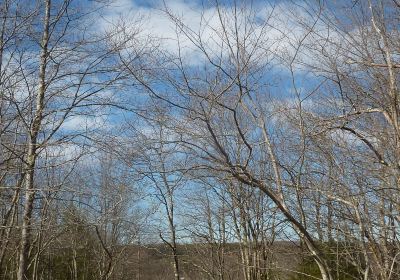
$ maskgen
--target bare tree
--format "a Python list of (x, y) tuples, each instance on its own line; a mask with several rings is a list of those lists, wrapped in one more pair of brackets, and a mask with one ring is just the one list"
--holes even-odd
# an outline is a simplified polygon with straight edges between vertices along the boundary
[[(268, 90), (262, 80), (272, 62), (268, 58), (273, 53), (268, 41), (269, 17), (260, 23), (255, 10), (243, 4), (234, 4), (230, 10), (216, 3), (214, 16), (218, 18), (217, 27), (207, 25), (209, 19), (203, 18), (204, 25), (201, 29), (209, 28), (213, 31), (214, 41), (218, 42), (216, 51), (205, 41), (201, 34), (193, 30), (166, 8), (166, 12), (181, 34), (194, 45), (204, 63), (205, 68), (201, 75), (187, 66), (184, 57), (171, 55), (171, 64), (166, 72), (147, 71), (145, 77), (130, 67), (129, 60), (121, 58), (127, 70), (137, 82), (152, 95), (164, 101), (178, 111), (173, 117), (176, 129), (181, 135), (181, 145), (187, 152), (200, 159), (199, 165), (205, 165), (212, 170), (218, 170), (250, 188), (256, 188), (265, 193), (275, 204), (304, 242), (320, 269), (323, 279), (333, 279), (325, 255), (315, 241), (314, 237), (307, 229), (305, 222), (297, 213), (298, 207), (294, 208), (285, 201), (291, 197), (290, 188), (286, 185), (283, 174), (286, 170), (282, 166), (283, 158), (278, 152), (271, 134), (272, 123), (265, 108), (269, 101), (262, 93)], [(169, 95), (156, 89), (160, 76), (173, 94)]]
[[(87, 114), (92, 107), (101, 104), (101, 99), (96, 100), (95, 97), (112, 83), (119, 76), (106, 63), (106, 58), (111, 56), (111, 52), (104, 44), (105, 37), (84, 29), (83, 25), (92, 15), (79, 10), (80, 7), (70, 1), (57, 2), (53, 3), (49, 0), (38, 4), (31, 13), (26, 13), (27, 21), (23, 16), (21, 22), (21, 29), (27, 32), (20, 35), (24, 41), (24, 46), (13, 46), (7, 50), (7, 55), (11, 55), (11, 60), (17, 71), (14, 75), (15, 82), (13, 87), (18, 89), (18, 96), (11, 96), (7, 104), (14, 109), (21, 123), (20, 136), (26, 138), (26, 149), (21, 157), (24, 166), (22, 172), (25, 191), (24, 208), (21, 229), (21, 240), (18, 279), (26, 279), (29, 254), (31, 247), (33, 216), (32, 217), (36, 190), (35, 180), (37, 165), (41, 152), (48, 147), (64, 143), (80, 134), (73, 130), (68, 134), (63, 126), (64, 122), (74, 116)], [(8, 1), (4, 6), (11, 5), (11, 9), (20, 9), (20, 5), (24, 5), (24, 1), (12, 3)], [(20, 47), (24, 51), (18, 56), (14, 55)], [(76, 37), (78, 30), (83, 31), (80, 35)], [(27, 10), (32, 5), (26, 4)], [(28, 20), (33, 16), (33, 22)], [(13, 71), (11, 66), (7, 71)], [(96, 45), (97, 51), (92, 50)], [(107, 68), (108, 74), (104, 75)]]
[(173, 143), (174, 132), (165, 125), (162, 116), (152, 122), (148, 122), (148, 126), (147, 133), (142, 135), (138, 149), (141, 151), (138, 159), (140, 163), (136, 171), (143, 175), (143, 183), (148, 182), (148, 184), (154, 188), (154, 194), (163, 209), (163, 213), (167, 221), (168, 233), (168, 237), (165, 236), (163, 229), (160, 229), (159, 234), (160, 239), (168, 246), (171, 251), (171, 256), (173, 261), (174, 279), (180, 280), (182, 275), (180, 268), (180, 263), (178, 249), (178, 240), (179, 240), (176, 217), (177, 218), (176, 211), (180, 204), (177, 200), (177, 194), (180, 188), (184, 186), (186, 181), (185, 174), (185, 156), (179, 154), (176, 149), (177, 145)]

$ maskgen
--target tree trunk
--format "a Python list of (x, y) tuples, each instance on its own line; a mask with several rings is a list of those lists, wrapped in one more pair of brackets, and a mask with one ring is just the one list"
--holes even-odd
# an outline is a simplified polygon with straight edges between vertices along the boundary
[(18, 273), (16, 278), (19, 280), (23, 280), (28, 279), (27, 271), (29, 252), (30, 248), (32, 213), (35, 193), (34, 186), (35, 164), (37, 156), (37, 137), (40, 130), (43, 116), (45, 89), (46, 91), (45, 78), (48, 52), (50, 11), (51, 0), (45, 0), (45, 6), (44, 29), (42, 38), (39, 74), (39, 87), (36, 99), (36, 109), (29, 133), (29, 140), (26, 161), (25, 192), (26, 190), (21, 237), (21, 242)]

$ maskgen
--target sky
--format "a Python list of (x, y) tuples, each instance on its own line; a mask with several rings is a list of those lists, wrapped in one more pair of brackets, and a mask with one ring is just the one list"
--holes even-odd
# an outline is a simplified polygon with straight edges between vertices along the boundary
[[(123, 26), (126, 33), (133, 32), (138, 45), (148, 42), (149, 38), (160, 40), (160, 48), (172, 56), (183, 55), (183, 65), (192, 73), (198, 72), (206, 75), (203, 65), (207, 63), (207, 59), (215, 59), (220, 55), (226, 58), (229, 54), (229, 50), (226, 46), (226, 40), (232, 40), (234, 29), (228, 29), (228, 38), (224, 37), (221, 21), (231, 27), (234, 26), (233, 18), (234, 8), (224, 2), (222, 10), (225, 14), (220, 19), (217, 8), (194, 1), (171, 0), (165, 1), (165, 5), (160, 1), (128, 0), (114, 0), (111, 4), (101, 8), (101, 16), (95, 18), (91, 27), (93, 32), (101, 34)], [(309, 72), (305, 64), (312, 64), (318, 66), (312, 51), (304, 49), (298, 45), (319, 44), (318, 40), (340, 40), (340, 36), (333, 30), (327, 30), (323, 22), (312, 15), (307, 14), (296, 2), (278, 1), (273, 5), (264, 1), (254, 1), (254, 14), (244, 10), (239, 10), (238, 30), (241, 35), (247, 34), (249, 41), (253, 43), (260, 39), (259, 45), (265, 48), (256, 48), (253, 61), (261, 65), (265, 64), (269, 66), (265, 76), (260, 78), (260, 82), (270, 83), (269, 92), (270, 96), (275, 102), (261, 104), (274, 109), (278, 106), (292, 108), (298, 106), (293, 88), (294, 84), (300, 91), (300, 98), (304, 98), (321, 82), (320, 78), (313, 76)], [(61, 128), (67, 134), (72, 132), (83, 133), (88, 130), (100, 130), (98, 137), (102, 137), (101, 133), (117, 135), (121, 124), (129, 117), (131, 122), (134, 116), (117, 109), (111, 109), (108, 113), (99, 109), (87, 114), (75, 114), (68, 118)], [(54, 154), (60, 153), (64, 154), (64, 159), (68, 160), (81, 153), (79, 145), (75, 146), (69, 143), (65, 145), (60, 145), (53, 150)], [(134, 119), (137, 130), (147, 137), (155, 132), (144, 122)], [(184, 26), (179, 26), (171, 20), (166, 13), (161, 10), (167, 8)], [(303, 108), (311, 110), (315, 104), (312, 98), (303, 99)], [(83, 164), (97, 164), (93, 153), (89, 153), (88, 157), (83, 159)], [(206, 58), (198, 49), (198, 42), (203, 42), (205, 51), (211, 54), (211, 58)], [(320, 36), (312, 36), (307, 33), (307, 26), (313, 26)], [(114, 91), (105, 91), (101, 94), (112, 97), (119, 90)], [(290, 61), (297, 52), (293, 70), (289, 68)], [(135, 51), (129, 47), (121, 55), (126, 56)], [(347, 138), (342, 141), (354, 141), (354, 137), (349, 138), (341, 134), (336, 138)], [(120, 43), (121, 37), (111, 37), (111, 42)], [(251, 23), (249, 32), (249, 26), (243, 23), (249, 19)], [(90, 1), (88, 5), (100, 5)], [(292, 81), (290, 69), (295, 77)], [(271, 117), (271, 123), (278, 123)], [(128, 135), (118, 135), (121, 138)], [(265, 21), (269, 22), (264, 26)]]
[[(294, 84), (300, 92), (301, 98), (305, 98), (321, 82), (321, 78), (312, 75), (303, 64), (316, 64), (313, 52), (302, 47), (298, 48), (299, 44), (307, 45), (328, 38), (332, 40), (340, 40), (339, 35), (330, 29), (328, 35), (325, 24), (314, 15), (307, 14), (302, 7), (303, 2), (289, 1), (252, 1), (253, 9), (251, 14), (245, 10), (239, 10), (238, 30), (242, 34), (248, 34), (248, 39), (251, 43), (259, 39), (268, 52), (264, 52), (263, 47), (256, 50), (260, 54), (254, 54), (255, 62), (268, 65), (267, 75), (261, 72), (265, 77), (259, 78), (262, 83), (268, 84), (268, 94), (274, 101), (268, 106), (284, 106), (296, 108), (298, 101), (293, 90)], [(206, 51), (213, 56), (223, 55), (228, 56), (228, 49), (225, 43), (226, 39), (222, 34), (221, 20), (229, 26), (234, 26), (233, 19), (234, 10), (231, 4), (234, 1), (222, 1), (222, 11), (227, 13), (220, 18), (215, 6), (206, 4), (211, 2), (172, 0), (164, 1), (156, 0), (149, 1), (139, 0), (114, 0), (99, 10), (100, 16), (96, 17), (91, 27), (93, 32), (101, 34), (108, 32), (121, 24), (126, 28), (125, 32), (135, 32), (135, 38), (139, 45), (148, 42), (150, 37), (160, 42), (160, 48), (173, 56), (177, 56), (180, 47), (185, 67), (194, 71), (203, 71), (202, 66), (207, 63), (207, 58), (200, 52), (195, 44), (201, 40), (204, 44)], [(102, 130), (106, 133), (116, 129), (116, 125), (133, 116), (118, 109), (111, 109), (106, 112), (101, 110), (96, 110), (88, 114), (77, 114), (69, 117), (63, 125), (62, 130), (68, 133), (72, 131), (81, 132), (88, 130)], [(180, 30), (163, 10), (169, 11), (185, 25)], [(303, 108), (310, 108), (317, 102), (312, 96), (303, 100)], [(151, 129), (144, 123), (137, 120), (138, 129), (147, 134), (151, 133)], [(309, 35), (305, 26), (314, 26), (322, 38)], [(289, 67), (290, 59), (298, 51), (293, 68), (295, 78), (292, 79)], [(109, 90), (100, 94), (118, 98), (118, 91)], [(243, 22), (250, 19), (252, 30), (249, 32)], [(87, 5), (95, 7), (101, 7), (97, 1), (89, 1)], [(121, 41), (121, 37), (113, 37), (112, 40)], [(125, 56), (131, 51), (128, 46)], [(228, 34), (232, 34), (233, 30), (228, 30)], [(135, 96), (141, 93), (135, 91)], [(267, 25), (262, 25), (267, 21)]]
[[(204, 43), (205, 49), (213, 57), (222, 54), (228, 57), (228, 49), (225, 44), (226, 39), (222, 34), (222, 28), (221, 21), (229, 26), (234, 26), (233, 19), (234, 9), (229, 4), (233, 1), (222, 1), (222, 11), (227, 13), (220, 18), (216, 8), (208, 2), (175, 0), (162, 1), (156, 0), (151, 1), (137, 0), (114, 0), (105, 6), (101, 6), (100, 15), (94, 19), (95, 23), (91, 25), (92, 31), (101, 34), (112, 30), (121, 24), (126, 28), (125, 33), (133, 32), (139, 45), (148, 42), (149, 38), (153, 38), (160, 42), (160, 48), (173, 56), (182, 55), (184, 66), (195, 71), (202, 70), (202, 66), (207, 63), (207, 59), (194, 44), (200, 41)], [(301, 7), (285, 1), (253, 1), (253, 14), (245, 10), (238, 11), (239, 15), (238, 28), (240, 33), (249, 35), (250, 43), (258, 40), (268, 49), (268, 53), (273, 55), (265, 55), (263, 48), (258, 48), (254, 56), (257, 63), (269, 65), (268, 73), (262, 82), (270, 84), (269, 93), (272, 97), (278, 97), (278, 103), (287, 103), (289, 107), (296, 106), (296, 101), (293, 97), (293, 81), (289, 70), (287, 57), (292, 57), (295, 51), (298, 50), (298, 61), (305, 63), (312, 63), (312, 54), (303, 52), (301, 48), (297, 49), (299, 42), (316, 39), (309, 36), (297, 25), (299, 20), (305, 24), (317, 24), (317, 29), (324, 30), (323, 24), (312, 16), (305, 13)], [(88, 130), (102, 130), (106, 133), (116, 129), (116, 124), (123, 122), (129, 114), (118, 109), (111, 109), (111, 116), (101, 110), (94, 111), (89, 114), (76, 115), (69, 117), (63, 125), (62, 130), (68, 133), (72, 131), (81, 132)], [(318, 79), (312, 79), (307, 70), (299, 64), (295, 65), (296, 77), (294, 81), (296, 86), (304, 96), (319, 83)], [(180, 30), (164, 11), (166, 8), (186, 26)], [(145, 133), (149, 133), (149, 127), (145, 124), (138, 121), (137, 124), (142, 126), (141, 130)], [(118, 93), (111, 91), (101, 93), (118, 98)], [(247, 30), (248, 26), (243, 24), (249, 17), (251, 22), (251, 31)], [(100, 7), (98, 3), (94, 1), (87, 4), (96, 7)], [(113, 37), (112, 40), (121, 41), (121, 37)], [(128, 48), (125, 53), (126, 57), (132, 51)], [(308, 106), (312, 106), (312, 99), (307, 100)], [(267, 19), (268, 25), (262, 25)], [(233, 29), (227, 32), (232, 35)], [(329, 36), (334, 36), (332, 30)]]
[[(152, 36), (163, 39), (163, 47), (171, 52), (176, 52), (179, 37), (181, 47), (185, 48), (188, 63), (196, 63), (197, 54), (193, 45), (179, 29), (177, 33), (177, 27), (163, 10), (167, 9), (186, 26), (185, 31), (192, 35), (199, 35), (210, 51), (219, 51), (219, 47), (221, 43), (221, 23), (216, 7), (199, 2), (193, 1), (171, 0), (165, 1), (165, 5), (162, 1), (150, 1), (116, 0), (104, 9), (104, 15), (95, 26), (100, 30), (107, 30), (114, 25), (123, 21), (127, 22), (128, 28), (131, 23), (135, 24), (139, 18), (143, 18), (143, 25), (140, 26), (142, 36)], [(254, 1), (253, 15), (247, 11), (238, 9), (239, 17), (239, 31), (244, 33), (244, 19), (247, 17), (254, 22), (252, 36), (257, 36), (260, 32), (264, 32), (262, 24), (268, 17), (268, 37), (271, 47), (282, 51), (288, 51), (293, 41), (302, 38), (304, 32), (295, 26), (298, 25), (292, 20), (295, 13), (298, 21), (302, 17), (309, 22), (310, 18), (299, 6), (289, 4), (285, 1), (281, 1), (277, 4), (273, 4), (269, 1)], [(225, 4), (221, 10), (227, 14), (222, 15), (222, 21), (229, 25), (233, 25), (233, 6)]]

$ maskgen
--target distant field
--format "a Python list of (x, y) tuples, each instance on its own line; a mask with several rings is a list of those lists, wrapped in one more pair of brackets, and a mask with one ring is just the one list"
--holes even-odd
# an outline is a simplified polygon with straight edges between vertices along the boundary
[[(178, 246), (179, 257), (181, 262), (181, 268), (182, 274), (185, 280), (193, 280), (210, 279), (213, 274), (215, 278), (222, 270), (224, 275), (224, 279), (244, 279), (239, 244), (226, 244), (224, 248), (225, 252), (223, 261), (218, 259), (219, 256), (215, 246), (213, 253), (209, 244), (187, 244)], [(164, 279), (173, 279), (173, 268), (171, 255), (168, 247), (164, 245), (157, 245), (155, 246), (131, 246), (123, 248), (123, 254), (120, 258), (124, 260), (115, 269), (114, 275), (112, 279), (139, 279), (143, 280)], [(278, 242), (264, 253), (271, 263), (265, 268), (270, 268), (269, 273), (279, 277), (281, 279), (288, 279), (293, 273), (289, 272), (296, 269), (299, 263), (300, 249), (296, 244), (288, 242)], [(218, 264), (223, 262), (223, 267)]]

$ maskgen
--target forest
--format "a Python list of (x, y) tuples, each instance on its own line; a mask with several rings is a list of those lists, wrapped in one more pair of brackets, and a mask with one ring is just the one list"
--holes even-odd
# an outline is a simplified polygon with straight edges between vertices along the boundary
[(0, 278), (7, 280), (247, 280), (397, 280), (400, 276), (400, 0), (4, 0), (0, 0)]

